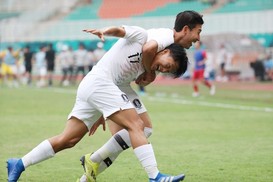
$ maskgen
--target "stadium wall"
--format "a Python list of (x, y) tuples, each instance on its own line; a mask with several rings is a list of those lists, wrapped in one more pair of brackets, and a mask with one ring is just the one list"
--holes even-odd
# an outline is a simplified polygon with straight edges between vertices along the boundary
[[(98, 39), (94, 36), (88, 35), (82, 31), (82, 29), (89, 28), (98, 28), (115, 25), (137, 25), (147, 29), (152, 28), (167, 27), (172, 28), (174, 24), (174, 16), (165, 16), (163, 17), (142, 17), (118, 19), (94, 19), (86, 21), (52, 21), (48, 23), (43, 22), (35, 25), (34, 28), (38, 31), (28, 31), (23, 35), (18, 36), (17, 32), (26, 29), (23, 27), (29, 26), (33, 27), (32, 23), (28, 22), (18, 22), (10, 24), (4, 21), (0, 21), (0, 34), (1, 42), (21, 42), (44, 41), (53, 41), (76, 40), (87, 40)], [(236, 13), (214, 14), (204, 15), (205, 25), (204, 23), (202, 36), (224, 33), (256, 34), (267, 33), (273, 33), (273, 23), (272, 19), (273, 15), (273, 10), (266, 10), (268, 11), (246, 12)]]

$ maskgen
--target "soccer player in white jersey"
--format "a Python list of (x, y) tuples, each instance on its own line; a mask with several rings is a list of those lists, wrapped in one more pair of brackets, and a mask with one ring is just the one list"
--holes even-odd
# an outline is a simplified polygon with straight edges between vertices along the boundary
[[(155, 29), (151, 29), (147, 30), (148, 36), (147, 42), (143, 45), (142, 54), (143, 64), (145, 68), (145, 72), (136, 79), (136, 83), (140, 84), (145, 86), (154, 81), (156, 75), (154, 70), (151, 70), (152, 66), (152, 61), (156, 54), (161, 51), (172, 43), (176, 43), (187, 49), (191, 47), (192, 43), (200, 40), (200, 34), (202, 30), (202, 26), (204, 22), (202, 16), (198, 13), (194, 11), (184, 11), (177, 14), (175, 22), (174, 29), (163, 28)], [(85, 173), (88, 177), (88, 179), (93, 177), (93, 181), (95, 180), (96, 176), (102, 172), (111, 165), (121, 152), (127, 149), (131, 146), (128, 133), (127, 131), (114, 123), (110, 121), (108, 121), (109, 128), (113, 136), (99, 149), (91, 154), (92, 153), (87, 154), (81, 158), (82, 163), (86, 172)], [(138, 97), (136, 97), (134, 102), (133, 102), (140, 117), (144, 123), (145, 126), (144, 131), (146, 136), (149, 137), (152, 133), (152, 124), (150, 119), (142, 102), (140, 102)], [(84, 175), (80, 178), (81, 182), (89, 181), (91, 180), (86, 180), (86, 176)], [(89, 134), (93, 134), (95, 132), (96, 128), (92, 128)], [(90, 176), (91, 172), (92, 174), (90, 178)], [(159, 70), (162, 68), (158, 68)]]
[[(130, 86), (130, 83), (145, 71), (142, 62), (142, 47), (147, 39), (147, 32), (140, 27), (124, 26), (122, 27), (112, 27), (102, 30), (89, 30), (87, 31), (103, 38), (104, 35), (109, 35), (121, 37), (118, 41), (104, 56), (99, 62), (84, 78), (78, 87), (75, 105), (68, 117), (67, 125), (61, 134), (45, 140), (20, 159), (16, 158), (8, 159), (7, 163), (8, 173), (8, 182), (17, 181), (24, 170), (28, 167), (43, 161), (52, 157), (61, 150), (75, 146), (92, 127), (108, 118), (115, 123), (128, 131), (129, 135), (130, 144), (133, 148), (135, 154), (142, 165), (151, 181), (168, 180), (174, 182), (184, 180), (184, 174), (176, 176), (165, 175), (159, 172), (153, 150), (152, 145), (148, 143), (144, 130), (144, 123), (137, 113), (134, 104), (141, 104), (138, 100), (130, 100), (137, 95)], [(186, 71), (188, 60), (184, 48), (177, 44), (173, 44), (168, 47), (156, 55), (151, 66), (151, 71), (158, 71), (173, 74), (175, 78), (180, 76)]]

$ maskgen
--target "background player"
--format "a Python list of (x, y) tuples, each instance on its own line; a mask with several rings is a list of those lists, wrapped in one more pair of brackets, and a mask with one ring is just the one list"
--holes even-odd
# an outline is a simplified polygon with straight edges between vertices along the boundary
[(193, 74), (193, 78), (192, 79), (194, 92), (193, 92), (192, 96), (195, 97), (199, 96), (199, 92), (198, 83), (199, 80), (206, 86), (210, 89), (210, 94), (213, 95), (215, 94), (215, 86), (210, 83), (206, 78), (205, 80), (204, 74), (205, 68), (205, 64), (207, 57), (205, 50), (202, 49), (201, 46), (202, 45), (200, 41), (199, 41), (195, 43), (194, 60), (195, 62)]

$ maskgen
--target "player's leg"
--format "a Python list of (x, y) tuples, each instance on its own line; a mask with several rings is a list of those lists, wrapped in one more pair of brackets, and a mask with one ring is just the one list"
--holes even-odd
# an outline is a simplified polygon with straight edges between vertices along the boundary
[(64, 149), (73, 147), (76, 143), (78, 143), (81, 139), (88, 131), (87, 127), (86, 126), (83, 122), (79, 120), (74, 117), (73, 117), (68, 120), (68, 121), (64, 130), (62, 133), (56, 136), (49, 139), (45, 140), (42, 142), (32, 150), (20, 159), (8, 159), (7, 163), (8, 171), (8, 181), (17, 181), (19, 178), (22, 172), (28, 167), (32, 165), (36, 164), (52, 157), (58, 152)]
[[(102, 172), (107, 168), (111, 166), (111, 165), (120, 153), (131, 147), (131, 143), (128, 131), (124, 129), (120, 126), (108, 119), (108, 125), (111, 132), (113, 136), (100, 148), (96, 151), (92, 153), (87, 154), (83, 156), (81, 160), (84, 166), (84, 160), (89, 163), (92, 167), (93, 173), (96, 176)], [(129, 86), (125, 86), (123, 87), (119, 87), (122, 91), (126, 93), (130, 101), (134, 106), (141, 119), (144, 123), (145, 126), (144, 131), (146, 137), (148, 138), (152, 133), (152, 125), (151, 121), (144, 104), (143, 104), (135, 91)]]
[[(129, 134), (127, 130), (123, 129), (117, 125), (110, 121), (111, 125), (110, 123), (111, 132), (115, 133), (111, 138), (111, 139), (106, 142), (100, 149), (93, 153), (90, 161), (90, 155), (92, 154), (88, 154), (83, 157), (83, 165), (89, 165), (89, 169), (88, 170), (91, 175), (88, 179), (85, 175), (89, 173), (85, 173), (79, 180), (81, 182), (91, 182), (96, 181), (96, 179), (97, 175), (104, 171), (107, 168), (111, 165), (118, 156), (118, 155), (132, 145), (131, 144), (130, 140), (128, 140), (129, 136)], [(151, 181), (159, 181), (163, 180), (176, 181), (180, 181), (184, 179), (184, 174), (182, 174), (178, 176), (171, 176), (158, 173), (156, 179), (151, 179)], [(144, 132), (147, 138), (151, 134), (152, 130), (151, 127), (145, 127)], [(141, 114), (142, 118), (148, 117), (146, 112), (145, 114)], [(122, 129), (120, 131), (117, 129)]]
[[(92, 84), (88, 90), (88, 93), (92, 93), (87, 100), (93, 105), (97, 108), (101, 108), (104, 118), (108, 118), (128, 131), (130, 140), (135, 153), (141, 163), (146, 171), (149, 177), (153, 179), (157, 177), (160, 173), (158, 171), (156, 162), (153, 150), (152, 145), (148, 143), (144, 133), (144, 124), (131, 102), (129, 102), (126, 92), (122, 92), (112, 81), (95, 75), (85, 77), (84, 80), (88, 80), (89, 84), (92, 80)], [(88, 179), (87, 181), (94, 181), (97, 179), (92, 176), (92, 171), (89, 170), (86, 174)], [(111, 92), (111, 97), (109, 97), (109, 92)], [(84, 164), (89, 165), (88, 162)], [(162, 179), (160, 176), (160, 180)]]
[(18, 67), (16, 66), (18, 65), (11, 65), (10, 67), (11, 71), (10, 73), (12, 80), (12, 86), (16, 88), (20, 87), (19, 86), (19, 72), (20, 72)]
[(68, 69), (69, 68), (62, 68), (62, 77), (59, 85), (61, 86), (65, 86), (65, 84), (64, 84), (67, 79)]
[(13, 73), (12, 69), (10, 65), (5, 64), (5, 68), (6, 82), (8, 86), (9, 87), (13, 87)]
[(53, 65), (49, 65), (48, 74), (48, 85), (51, 86), (53, 85), (53, 76), (54, 66)]
[(136, 156), (142, 165), (146, 172), (151, 182), (167, 181), (172, 182), (181, 181), (185, 178), (184, 174), (182, 174), (178, 176), (171, 176), (160, 173), (157, 167), (157, 164), (155, 156), (152, 145), (148, 143), (148, 141), (145, 136), (144, 131), (144, 124), (140, 117), (137, 114), (135, 109), (125, 109), (127, 110), (122, 110), (115, 113), (108, 117), (112, 120), (112, 121), (119, 125), (123, 127), (128, 131), (130, 138), (132, 147)]
[(208, 79), (205, 78), (204, 74), (204, 70), (200, 70), (200, 76), (199, 74), (201, 81), (202, 79), (202, 83), (210, 89), (210, 95), (214, 95), (216, 90), (215, 86), (211, 83), (210, 83)]
[(199, 90), (197, 82), (198, 82), (199, 72), (196, 70), (195, 70), (192, 77), (193, 92), (192, 95), (194, 97), (198, 97), (199, 95)]
[(156, 162), (155, 158), (151, 144), (148, 144), (148, 142), (144, 134), (144, 124), (140, 117), (138, 115), (135, 109), (127, 109), (125, 110), (121, 110), (109, 116), (110, 119), (117, 124), (123, 127), (128, 131), (131, 144), (137, 157), (142, 164), (148, 174), (149, 177), (152, 178), (156, 177), (156, 176), (159, 171), (158, 171)]
[(73, 82), (73, 75), (74, 77), (73, 73), (74, 75), (74, 70), (73, 66), (69, 66), (68, 71), (68, 76), (69, 74), (68, 78), (68, 81), (71, 85)]
[[(121, 153), (131, 147), (131, 142), (130, 140), (128, 131), (124, 129), (110, 120), (108, 120), (108, 122), (109, 128), (113, 136), (100, 148), (98, 150), (91, 154), (89, 154), (91, 161), (92, 164), (96, 170), (95, 173), (97, 175), (104, 171), (107, 168), (111, 166), (114, 161), (119, 155)], [(147, 138), (152, 134), (152, 128), (150, 119), (147, 113), (148, 112), (146, 112), (139, 115), (140, 117), (144, 122), (145, 127), (144, 129), (144, 133)]]

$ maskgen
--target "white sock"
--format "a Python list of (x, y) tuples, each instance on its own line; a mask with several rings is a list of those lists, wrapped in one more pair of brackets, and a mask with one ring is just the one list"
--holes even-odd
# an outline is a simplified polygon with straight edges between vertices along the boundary
[[(101, 162), (99, 165), (98, 170), (98, 174), (99, 174), (104, 171), (104, 170), (110, 166), (109, 164), (106, 164), (106, 162)], [(117, 154), (117, 153), (114, 154), (110, 157), (109, 158), (112, 163), (113, 163), (118, 156), (121, 152)]]
[(117, 156), (124, 150), (125, 150), (130, 147), (131, 147), (131, 144), (128, 131), (124, 129), (122, 129), (114, 135), (99, 149), (91, 155), (91, 160), (96, 163), (101, 163), (102, 161), (103, 160), (109, 157), (114, 155)]
[(23, 157), (22, 156), (22, 161), (24, 165), (25, 169), (26, 168), (31, 165), (35, 164), (50, 158), (54, 156), (55, 154), (55, 153), (49, 141), (47, 140), (45, 140), (33, 149), (27, 154)]
[[(129, 134), (127, 130), (123, 129), (122, 129), (110, 138), (104, 145), (91, 155), (91, 160), (96, 163), (100, 163), (99, 172), (99, 173), (109, 166), (109, 163), (108, 166), (103, 162), (102, 161), (106, 159), (106, 161), (110, 159), (111, 164), (116, 158), (117, 158), (119, 154), (130, 147), (131, 147), (131, 143)], [(152, 133), (152, 128), (145, 127), (144, 130), (145, 136), (148, 138)], [(114, 138), (116, 137), (117, 139)], [(117, 142), (120, 141), (122, 142)], [(122, 148), (121, 146), (122, 144)]]
[(87, 182), (87, 178), (85, 174), (84, 173), (80, 179), (80, 182)]
[(151, 144), (147, 144), (138, 147), (134, 149), (135, 154), (147, 173), (149, 177), (150, 178), (155, 179), (157, 175), (159, 172), (158, 167), (157, 169), (157, 164), (154, 153), (153, 149)]
[[(119, 135), (127, 145), (129, 147), (131, 147), (131, 143), (128, 131), (124, 129), (122, 129), (113, 136), (99, 149), (91, 155), (91, 160), (96, 163), (100, 163), (98, 170), (98, 173), (100, 173), (110, 166), (118, 156), (120, 153), (127, 149), (122, 148), (115, 138), (114, 136), (117, 135)], [(148, 138), (152, 133), (152, 128), (145, 127), (144, 130), (145, 136)], [(101, 162), (104, 160), (106, 162)], [(110, 162), (110, 163), (107, 162), (111, 161)]]

